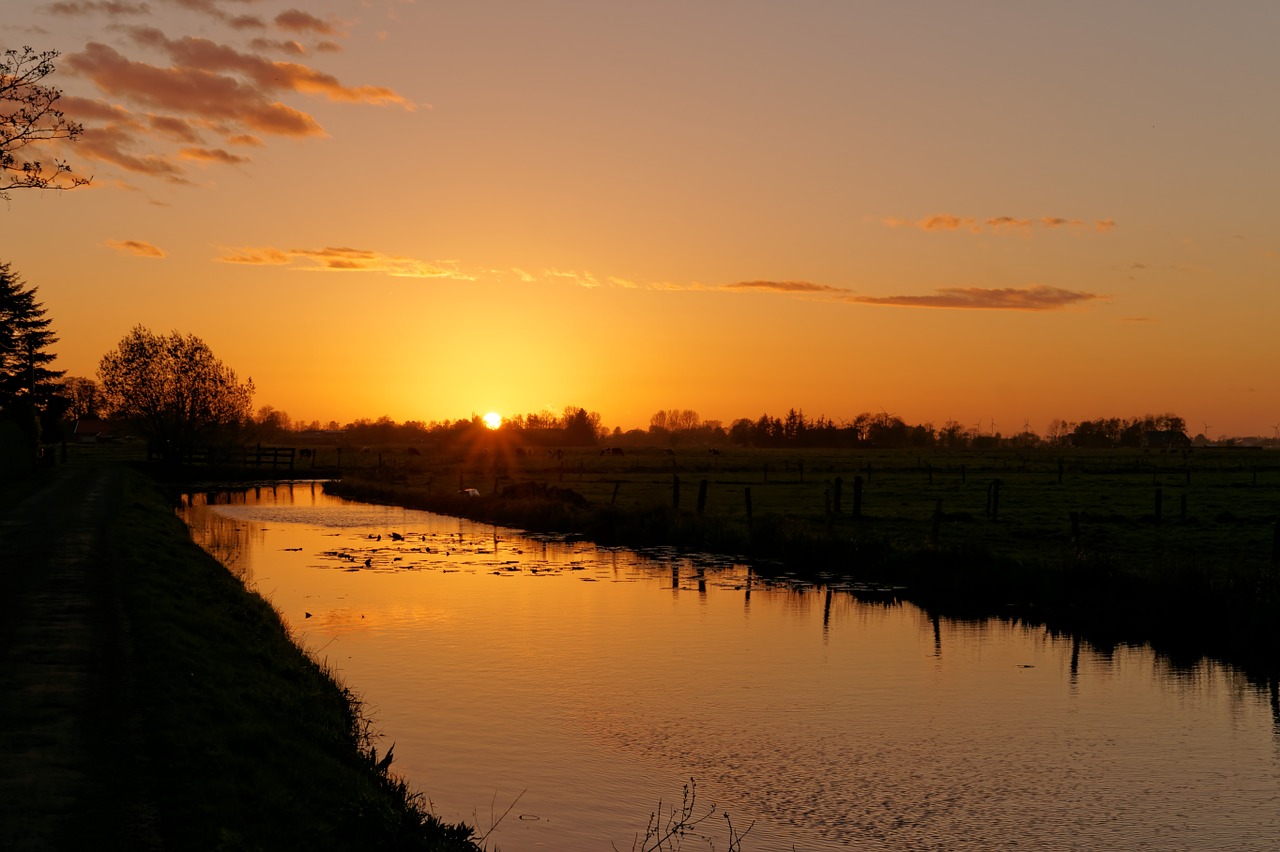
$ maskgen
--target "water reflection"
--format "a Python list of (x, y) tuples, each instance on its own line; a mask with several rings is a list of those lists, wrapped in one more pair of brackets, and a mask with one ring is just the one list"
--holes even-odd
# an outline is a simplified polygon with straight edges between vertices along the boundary
[(659, 797), (669, 800), (689, 777), (742, 827), (755, 819), (750, 849), (990, 848), (1007, 846), (1263, 848), (1280, 843), (1279, 699), (1275, 680), (1253, 686), (1233, 670), (1207, 663), (1177, 669), (1143, 648), (1093, 649), (1086, 641), (1017, 622), (954, 620), (900, 602), (892, 590), (761, 578), (731, 560), (695, 560), (661, 548), (643, 556), (388, 507), (343, 503), (309, 485), (228, 495), (192, 495), (184, 510), (195, 536), (270, 597), (305, 646), (324, 658), (374, 706), (406, 773), (446, 818), (484, 823), (489, 804), (528, 789), (519, 806), (538, 818), (501, 825), (492, 841), (505, 850), (626, 848)]

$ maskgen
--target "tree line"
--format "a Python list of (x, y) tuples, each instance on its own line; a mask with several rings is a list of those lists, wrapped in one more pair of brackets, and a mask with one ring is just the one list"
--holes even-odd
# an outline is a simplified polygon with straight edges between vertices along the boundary
[(242, 381), (195, 334), (157, 334), (141, 326), (134, 327), (99, 363), (96, 379), (71, 376), (52, 368), (56, 338), (36, 291), (6, 264), (0, 263), (0, 429), (9, 445), (23, 443), (38, 454), (40, 445), (70, 438), (75, 421), (82, 418), (109, 418), (116, 432), (144, 439), (152, 453), (176, 462), (198, 448), (260, 442), (332, 442), (361, 445), (416, 444), (446, 446), (500, 439), (525, 447), (622, 446), (736, 446), (769, 448), (960, 449), (1030, 448), (1039, 446), (1112, 447), (1177, 449), (1208, 441), (1203, 435), (1188, 436), (1185, 419), (1172, 413), (1075, 421), (1053, 419), (1043, 437), (1028, 427), (1007, 436), (991, 425), (967, 428), (952, 420), (937, 429), (931, 422), (911, 424), (886, 411), (861, 413), (849, 421), (807, 416), (802, 409), (790, 408), (785, 415), (735, 419), (727, 428), (718, 420), (703, 420), (694, 409), (666, 409), (653, 413), (647, 429), (607, 428), (598, 412), (575, 406), (511, 416), (494, 429), (479, 416), (428, 422), (360, 419), (347, 424), (291, 421), (287, 413), (268, 405), (253, 409), (253, 379)]

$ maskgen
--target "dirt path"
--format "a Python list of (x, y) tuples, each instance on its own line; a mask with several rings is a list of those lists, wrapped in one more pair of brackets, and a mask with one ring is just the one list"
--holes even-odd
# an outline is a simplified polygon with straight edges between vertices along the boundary
[(112, 467), (61, 466), (37, 482), (29, 495), (0, 518), (0, 850), (154, 848), (140, 758), (140, 724), (129, 674), (130, 642), (118, 584), (106, 537), (120, 494), (120, 474)]

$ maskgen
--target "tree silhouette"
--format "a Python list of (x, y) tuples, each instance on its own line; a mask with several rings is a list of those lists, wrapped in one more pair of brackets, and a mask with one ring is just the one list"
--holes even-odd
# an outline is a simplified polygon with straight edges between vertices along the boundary
[(50, 370), (48, 366), (56, 357), (47, 348), (57, 342), (43, 306), (36, 298), (36, 288), (27, 286), (21, 277), (12, 271), (9, 264), (0, 262), (0, 416), (10, 417), (19, 416), (24, 421), (44, 410), (58, 390), (63, 371)]
[(180, 461), (191, 448), (209, 444), (225, 434), (228, 429), (250, 420), (254, 387), (251, 379), (241, 385), (234, 371), (219, 360), (199, 337), (172, 332), (167, 336), (156, 335), (139, 324), (100, 362), (98, 372), (101, 400), (109, 415), (122, 419), (168, 461)]
[(45, 85), (41, 81), (53, 72), (58, 51), (37, 52), (28, 46), (20, 50), (6, 49), (0, 62), (0, 198), (11, 189), (37, 189), (66, 190), (89, 183), (89, 179), (73, 175), (66, 161), (55, 159), (48, 163), (25, 158), (24, 149), (31, 145), (58, 140), (75, 141), (83, 132), (83, 126), (67, 119), (56, 105), (62, 94), (59, 89)]

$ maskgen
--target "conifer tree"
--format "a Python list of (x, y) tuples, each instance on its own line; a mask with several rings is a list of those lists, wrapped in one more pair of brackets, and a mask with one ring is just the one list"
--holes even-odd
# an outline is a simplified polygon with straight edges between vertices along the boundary
[(57, 340), (43, 306), (36, 298), (37, 288), (27, 286), (21, 277), (13, 271), (8, 263), (0, 263), (0, 417), (25, 419), (44, 410), (58, 391), (60, 379), (65, 372), (49, 369), (56, 356), (48, 350)]

